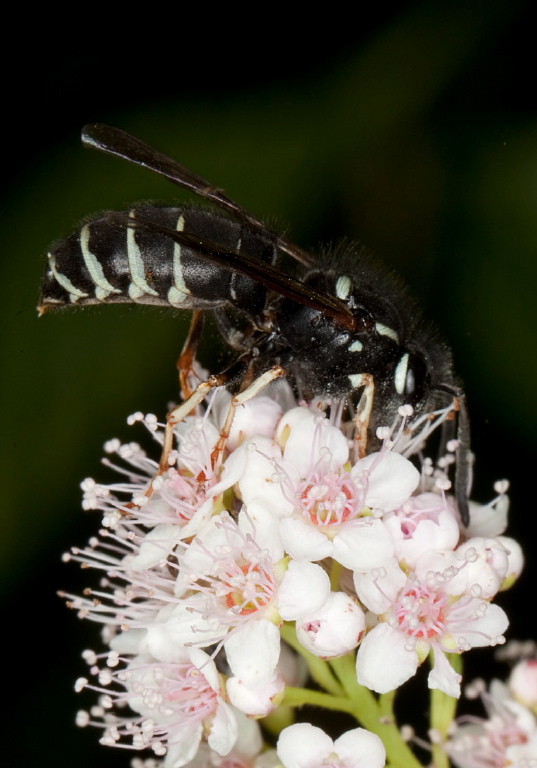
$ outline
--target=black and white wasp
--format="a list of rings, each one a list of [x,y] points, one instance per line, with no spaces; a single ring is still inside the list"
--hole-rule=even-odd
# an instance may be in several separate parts
[[[443,424],[443,444],[457,436],[455,488],[462,524],[468,525],[469,427],[464,393],[453,371],[451,352],[425,322],[398,279],[358,247],[342,247],[315,257],[289,242],[196,174],[127,133],[104,125],[85,126],[81,138],[85,145],[122,158],[156,172],[213,204],[212,208],[137,206],[126,212],[104,211],[69,237],[51,246],[38,311],[62,307],[124,302],[158,305],[193,310],[191,329],[179,363],[184,402],[169,414],[161,469],[167,467],[167,453],[171,449],[173,429],[205,396],[212,387],[226,385],[235,395],[236,405],[259,391],[270,381],[284,374],[302,398],[346,399],[361,390],[355,422],[364,454],[377,425],[391,425],[401,404],[410,404],[418,417],[454,403],[458,415],[456,430],[452,419]],[[187,374],[193,361],[205,310],[212,310],[224,340],[237,354],[229,368],[190,391]],[[285,255],[300,265],[303,275],[294,278],[277,265]]]

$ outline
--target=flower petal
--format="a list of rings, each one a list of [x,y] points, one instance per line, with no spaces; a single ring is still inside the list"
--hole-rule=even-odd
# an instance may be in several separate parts
[[[309,524],[302,519],[291,517],[282,519],[280,523],[280,528],[283,544],[287,552],[292,558],[299,559],[304,559],[315,562],[330,556],[333,550],[333,545],[326,535],[315,526]]]
[[[383,744],[380,738],[376,735],[362,728],[356,728],[345,733],[337,739],[334,744],[334,752],[338,755],[340,762],[347,768],[381,768],[385,765],[386,757],[386,752]]]
[[[443,651],[436,646],[433,646],[434,661],[434,665],[428,677],[428,686],[432,689],[438,689],[455,698],[459,698],[461,693],[460,684],[462,680],[462,676],[453,669]]]
[[[242,679],[235,677],[228,679],[226,687],[228,697],[232,705],[250,717],[265,717],[276,708],[275,701],[281,701],[282,695],[285,688],[285,684],[279,670],[275,670],[270,678],[258,684],[248,685]]]
[[[326,469],[341,467],[348,459],[348,442],[341,430],[334,427],[320,414],[307,411],[308,417],[302,417],[291,430],[284,449],[284,458],[296,467],[301,477],[306,477],[316,463],[321,459]]]
[[[386,623],[380,623],[367,634],[358,650],[356,665],[357,678],[359,683],[378,693],[386,693],[395,689],[415,674],[418,666],[418,656],[415,650],[408,650],[408,638],[401,632],[393,628]]]
[[[382,520],[367,517],[350,521],[341,527],[340,531],[335,537],[333,543],[333,557],[345,567],[354,570],[364,571],[383,566],[390,561],[394,551],[394,542]]]
[[[327,601],[320,610],[296,622],[297,638],[305,648],[320,658],[334,658],[342,655],[354,649],[360,641],[365,630],[365,616],[362,610],[350,596],[342,592],[331,592]]]
[[[238,731],[238,727],[236,718],[233,709],[221,700],[213,717],[208,739],[208,745],[218,754],[222,756],[229,754],[237,739]]]
[[[269,679],[277,665],[280,651],[280,636],[278,628],[267,620],[261,619],[244,624],[240,629],[233,632],[224,644],[228,663],[234,675],[244,681],[247,685],[252,686]]]
[[[388,563],[378,570],[374,569],[364,573],[355,572],[353,577],[356,591],[359,598],[368,609],[378,615],[388,611],[407,581],[407,576],[400,567],[396,559],[392,558]]]
[[[283,577],[278,593],[278,610],[281,617],[284,621],[296,619],[318,610],[326,601],[330,593],[330,581],[328,575],[320,566],[304,561],[293,560],[289,564],[288,568]]]
[[[368,477],[368,489],[365,504],[371,508],[377,508],[385,512],[389,512],[403,505],[417,487],[420,481],[420,474],[411,462],[400,454],[391,451],[369,454],[356,463],[351,472],[352,477],[359,483],[361,474],[366,470]]]
[[[307,723],[297,723],[282,730],[277,743],[277,752],[280,759],[285,768],[318,768],[334,750],[334,742],[322,729]]]

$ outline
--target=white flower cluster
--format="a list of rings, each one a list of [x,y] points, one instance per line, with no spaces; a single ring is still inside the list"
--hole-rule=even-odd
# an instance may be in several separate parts
[[[239,409],[224,445],[220,434],[229,395],[219,391],[207,409],[187,418],[177,429],[177,446],[166,473],[136,445],[110,441],[105,449],[121,458],[122,481],[105,487],[87,479],[83,484],[85,509],[102,509],[104,530],[85,550],[74,549],[68,557],[105,572],[100,589],[69,599],[81,614],[105,625],[106,654],[86,653],[93,681],[82,679],[78,686],[100,692],[99,705],[79,714],[79,723],[104,727],[103,743],[152,749],[168,768],[178,768],[194,759],[204,742],[221,757],[237,750],[251,759],[260,750],[260,735],[254,719],[268,715],[284,697],[286,682],[280,658],[280,626],[293,621],[299,643],[320,659],[332,659],[356,651],[356,681],[379,694],[393,690],[409,679],[431,651],[434,658],[428,686],[458,697],[460,680],[445,654],[501,643],[508,621],[503,610],[491,602],[498,591],[511,584],[523,567],[519,545],[503,536],[508,501],[502,485],[497,499],[486,507],[473,506],[470,533],[462,534],[444,471],[425,460],[421,472],[402,454],[414,452],[423,440],[416,424],[407,427],[411,411],[402,409],[399,428],[378,430],[380,450],[358,460],[337,406],[329,418],[314,406],[289,406],[289,393],[254,398]],[[380,756],[363,764],[383,766],[383,748],[377,737],[357,729],[351,737],[353,755],[361,754],[354,740],[370,737],[378,741]],[[159,441],[163,435],[154,418],[137,415],[132,420],[143,420]],[[290,753],[287,731],[278,751]],[[431,425],[436,414],[419,424]]]
[[[521,659],[514,667],[506,684],[494,678],[487,691],[483,681],[477,681],[468,687],[467,696],[473,698],[480,695],[487,714],[486,719],[473,716],[462,717],[457,720],[451,736],[446,745],[447,753],[458,768],[481,768],[485,766],[518,766],[526,768],[535,768],[537,762],[537,659]]]

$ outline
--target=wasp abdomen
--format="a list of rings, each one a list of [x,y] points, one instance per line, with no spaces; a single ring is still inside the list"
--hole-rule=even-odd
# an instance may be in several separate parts
[[[87,223],[65,240],[55,243],[47,255],[48,265],[39,305],[40,311],[62,306],[107,303],[138,303],[190,309],[214,309],[228,303],[252,313],[261,312],[266,302],[267,289],[254,279],[241,275],[203,258],[194,246],[174,241],[166,232],[184,232],[192,238],[198,235],[239,252],[243,249],[263,261],[274,264],[277,248],[272,240],[253,233],[239,223],[206,210],[191,208],[160,208],[152,206],[139,206],[126,213],[107,212]]]

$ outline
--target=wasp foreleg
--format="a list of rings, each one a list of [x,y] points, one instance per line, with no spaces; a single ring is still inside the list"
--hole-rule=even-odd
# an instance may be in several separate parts
[[[372,411],[374,396],[374,380],[372,374],[360,374],[358,386],[363,388],[356,410],[353,420],[355,427],[354,439],[356,458],[358,459],[362,458],[366,455],[367,449],[368,429]]]
[[[229,436],[236,410],[240,406],[260,393],[268,384],[284,375],[284,369],[280,366],[273,366],[273,367],[255,379],[248,387],[238,394],[232,397],[223,425],[221,429],[219,438],[212,452],[211,457],[213,468],[217,467],[221,460],[226,442]]]

